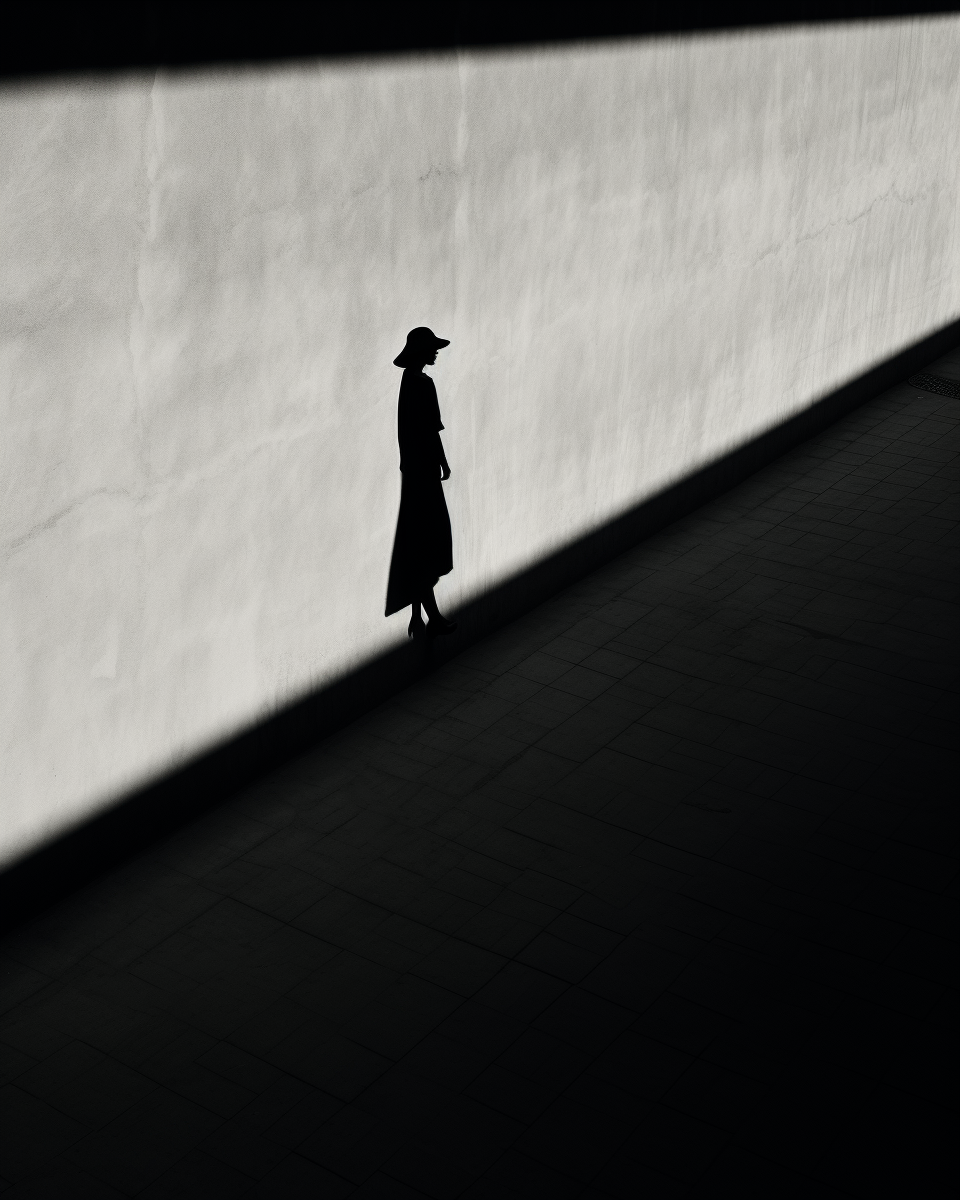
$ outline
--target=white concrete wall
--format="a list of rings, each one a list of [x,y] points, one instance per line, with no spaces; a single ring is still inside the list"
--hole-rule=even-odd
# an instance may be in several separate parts
[[[381,616],[399,490],[394,419],[399,372],[390,364],[410,326],[425,323],[453,341],[434,371],[446,423],[456,571],[441,584],[441,601],[450,608],[810,402],[960,313],[957,194],[960,181],[960,20],[950,17],[494,53],[46,82],[0,92],[2,444],[2,857],[8,861],[154,776],[404,637],[405,616]]]

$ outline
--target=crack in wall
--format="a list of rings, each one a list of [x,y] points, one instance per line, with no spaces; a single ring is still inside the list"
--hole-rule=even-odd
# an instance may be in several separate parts
[[[875,206],[892,198],[903,204],[910,205],[928,196],[931,189],[927,188],[912,196],[906,196],[897,191],[896,185],[892,184],[886,191],[874,199],[864,209],[850,217],[842,217],[826,223],[817,230],[792,239],[786,238],[763,251],[754,259],[752,265],[755,266],[765,258],[774,255],[789,244],[795,246],[803,242],[815,240],[830,229],[843,225],[851,226],[869,215]]]
[[[97,496],[132,497],[128,489],[98,488],[74,500],[32,527],[16,538],[4,545],[2,552],[5,560],[9,560],[20,550],[42,534],[55,528],[62,520]]]

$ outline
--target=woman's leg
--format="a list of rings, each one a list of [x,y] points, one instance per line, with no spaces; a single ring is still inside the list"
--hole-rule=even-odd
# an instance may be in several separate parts
[[[425,590],[421,597],[420,601],[426,613],[429,620],[444,620],[439,611],[432,587]]]
[[[421,597],[421,604],[426,612],[431,626],[435,632],[452,632],[456,627],[456,623],[448,621],[439,611],[432,587],[425,591]]]
[[[411,618],[408,627],[408,636],[412,637],[416,634],[424,631],[424,624],[421,613],[421,602],[418,600],[411,604]]]

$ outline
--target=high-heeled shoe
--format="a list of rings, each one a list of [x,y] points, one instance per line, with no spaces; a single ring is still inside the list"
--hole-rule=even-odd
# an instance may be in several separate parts
[[[425,632],[426,628],[422,619],[418,616],[412,617],[408,626],[408,637],[412,639],[416,636],[421,635]]]

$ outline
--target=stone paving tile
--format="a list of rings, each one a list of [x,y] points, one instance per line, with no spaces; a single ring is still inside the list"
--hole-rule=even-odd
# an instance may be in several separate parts
[[[957,607],[958,403],[903,385],[477,646],[296,762],[8,938],[1,948],[0,1101],[4,1116],[1,1193],[5,1197],[494,1197],[941,1196],[949,1131],[953,1050]],[[956,352],[929,369],[960,378]]]

